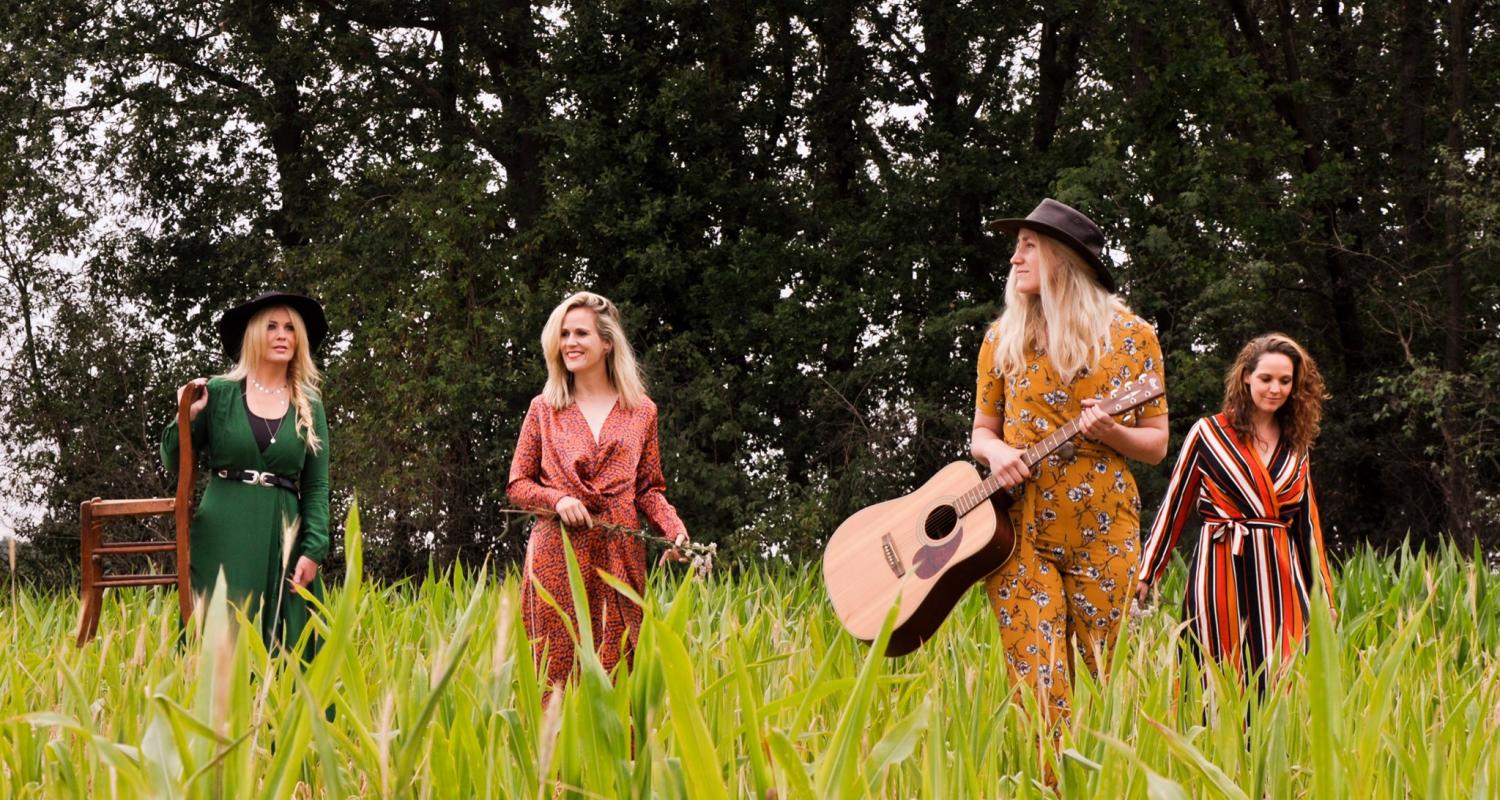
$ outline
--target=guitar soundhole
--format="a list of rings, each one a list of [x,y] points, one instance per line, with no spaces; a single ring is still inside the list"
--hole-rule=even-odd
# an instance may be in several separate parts
[[[955,508],[950,505],[944,505],[935,508],[930,511],[925,523],[925,533],[930,539],[937,540],[946,537],[954,528],[959,518]]]

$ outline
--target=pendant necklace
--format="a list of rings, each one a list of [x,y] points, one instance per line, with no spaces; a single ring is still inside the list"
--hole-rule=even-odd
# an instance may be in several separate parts
[[[273,428],[270,421],[253,414],[256,419],[261,420],[266,427],[269,437],[269,445],[274,445],[276,442],[276,431],[279,430],[281,420],[283,420],[286,412],[284,411],[282,417],[277,420],[278,424]],[[262,385],[251,376],[246,376],[254,387],[263,393],[273,395],[282,395],[286,390],[285,385],[276,389],[270,389]]]
[[[274,445],[276,442],[276,432],[279,428],[279,419],[277,425],[273,426],[270,420],[256,416],[256,419],[260,420],[264,425],[270,438],[269,439],[269,445]]]

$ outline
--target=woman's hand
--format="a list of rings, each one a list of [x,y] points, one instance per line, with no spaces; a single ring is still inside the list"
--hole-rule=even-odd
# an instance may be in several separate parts
[[[293,571],[290,582],[297,586],[305,588],[315,579],[319,569],[318,564],[305,556],[300,556]]]
[[[663,553],[659,561],[658,566],[662,565],[668,562],[687,563],[692,559],[677,548],[691,542],[686,532],[678,535],[674,541],[674,547],[669,549]]]
[[[1135,598],[1138,604],[1143,608],[1149,605],[1151,593],[1151,586],[1144,581],[1138,581],[1136,587]]]
[[[206,406],[208,399],[206,388],[207,379],[203,378],[198,378],[193,380],[188,384],[197,395],[197,399],[192,402],[189,409],[190,421],[195,420],[198,415]],[[177,394],[177,399],[180,406],[182,391],[187,387],[179,387]]]
[[[1013,448],[998,439],[982,443],[980,449],[990,468],[991,473],[999,476],[1004,487],[1011,488],[1020,484],[1030,476],[1030,471],[1024,461],[1023,451]]]
[[[1083,414],[1079,417],[1081,433],[1097,440],[1103,440],[1121,426],[1108,414],[1098,407],[1100,401],[1093,398],[1085,398],[1080,401],[1084,408]]]
[[[585,529],[593,527],[591,514],[581,501],[571,496],[564,496],[555,504],[555,509],[564,525],[576,529]]]

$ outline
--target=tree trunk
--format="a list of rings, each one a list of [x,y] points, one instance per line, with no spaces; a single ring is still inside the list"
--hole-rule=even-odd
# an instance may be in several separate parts
[[[269,211],[272,229],[282,248],[295,248],[308,243],[304,222],[314,217],[311,184],[314,172],[304,148],[307,129],[299,85],[304,77],[280,43],[279,11],[269,2],[246,2],[242,8],[245,15],[241,21],[251,50],[256,53],[273,89],[263,101],[269,106],[261,116],[277,166],[277,187],[281,201],[280,207]]]
[[[1033,133],[1033,148],[1040,153],[1046,153],[1054,140],[1065,94],[1076,76],[1084,30],[1093,23],[1094,2],[1082,3],[1073,18],[1050,16],[1043,22],[1038,60],[1038,88]]]
[[[1431,4],[1425,0],[1405,0],[1402,6],[1397,79],[1399,108],[1395,125],[1388,138],[1391,154],[1402,185],[1400,205],[1403,217],[1404,237],[1411,252],[1423,252],[1434,237],[1433,225],[1428,218],[1432,183],[1430,144],[1427,135],[1427,121],[1433,90],[1431,47]]]
[[[516,234],[525,238],[545,211],[546,201],[542,161],[546,152],[540,131],[547,116],[548,102],[546,89],[542,79],[535,9],[532,0],[503,0],[500,4],[497,38],[486,37],[484,52],[487,68],[502,100],[502,128],[508,134],[497,156],[506,172],[506,195]],[[533,269],[535,278],[541,275]]]
[[[861,56],[854,29],[855,0],[832,0],[821,5],[821,13],[813,23],[813,31],[820,55],[822,76],[809,108],[809,136],[812,141],[812,161],[816,165],[814,179],[821,193],[835,201],[849,199],[855,195],[861,165],[857,122],[864,113],[860,78]]]
[[[1448,159],[1445,170],[1448,185],[1455,185],[1462,177],[1465,140],[1463,125],[1468,108],[1470,72],[1468,56],[1473,9],[1467,0],[1450,0],[1445,27],[1448,41],[1449,67],[1447,118],[1448,126],[1444,142]],[[1465,380],[1464,336],[1467,329],[1463,220],[1462,212],[1455,201],[1445,205],[1443,224],[1446,248],[1443,325],[1444,335],[1443,368],[1454,386],[1461,386]],[[1442,411],[1441,431],[1444,442],[1443,486],[1446,497],[1450,533],[1466,550],[1472,546],[1474,495],[1462,445],[1463,420],[1455,404],[1451,400]]]

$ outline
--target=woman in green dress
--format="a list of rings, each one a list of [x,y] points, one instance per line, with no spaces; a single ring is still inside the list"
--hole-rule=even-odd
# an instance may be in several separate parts
[[[192,382],[198,397],[191,406],[193,447],[211,476],[192,522],[190,576],[195,595],[207,596],[222,570],[231,602],[261,616],[262,636],[268,647],[278,641],[295,646],[307,625],[311,609],[290,584],[304,587],[321,601],[323,594],[319,568],[329,550],[328,455],[329,440],[325,412],[319,396],[320,375],[310,356],[328,331],[323,309],[314,299],[272,291],[225,313],[217,325],[224,351],[235,366],[225,374]],[[161,458],[169,470],[178,462],[178,434],[175,422],[162,433]],[[317,638],[311,637],[302,655],[310,659],[316,653]]]

